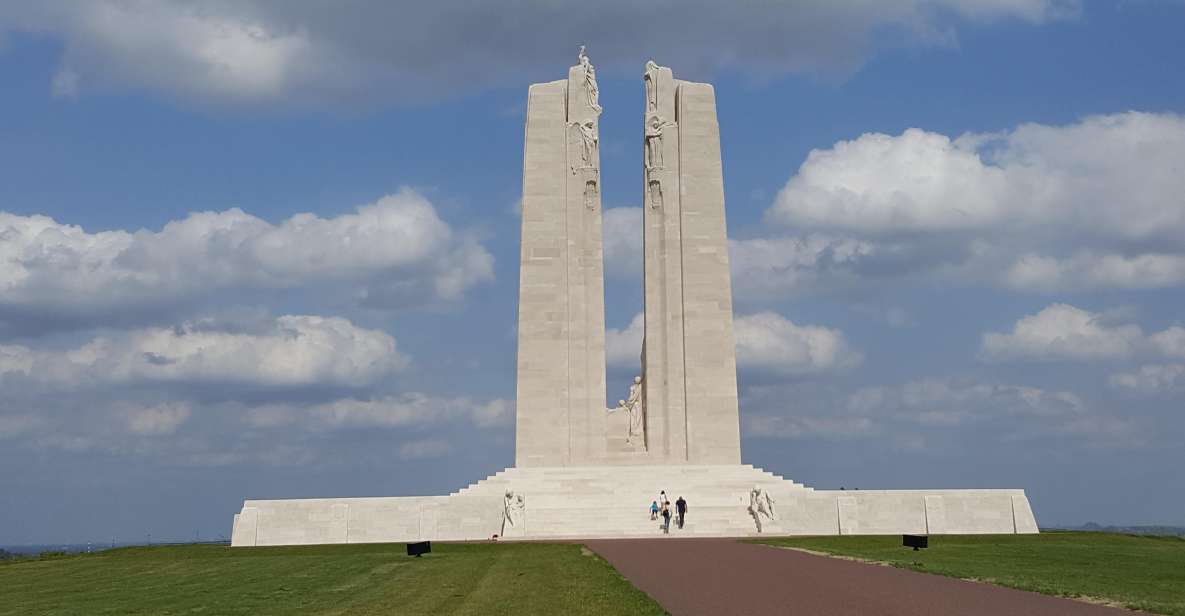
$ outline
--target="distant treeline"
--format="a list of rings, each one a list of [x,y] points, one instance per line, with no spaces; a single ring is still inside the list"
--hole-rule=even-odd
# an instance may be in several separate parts
[[[1100,525],[1091,521],[1083,525],[1075,527],[1069,526],[1045,529],[1041,530],[1065,530],[1112,533],[1138,535],[1156,535],[1163,536],[1168,535],[1185,536],[1185,527],[1161,525],[1140,525],[1128,526]]]

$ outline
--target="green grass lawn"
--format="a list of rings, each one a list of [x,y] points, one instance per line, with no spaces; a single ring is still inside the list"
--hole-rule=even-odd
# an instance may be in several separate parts
[[[0,564],[0,614],[162,614],[475,614],[485,615],[514,614],[664,614],[660,606],[621,577],[610,565],[576,544],[434,544],[432,554],[410,559],[401,544],[254,548],[232,548],[221,546],[170,546],[118,549],[94,554]]]
[[[913,570],[981,581],[1059,596],[1101,598],[1132,608],[1156,613],[1185,616],[1185,537],[1155,537],[1083,532],[1046,532],[1039,535],[979,536],[931,536],[929,549],[915,552],[901,546],[901,536],[792,538],[760,541],[771,545],[801,548],[873,560]]]

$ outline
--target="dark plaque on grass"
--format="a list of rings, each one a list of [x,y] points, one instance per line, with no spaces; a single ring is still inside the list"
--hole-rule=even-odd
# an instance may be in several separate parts
[[[412,556],[419,557],[423,554],[431,552],[431,545],[429,541],[422,541],[424,542],[408,543],[406,547],[408,556]]]
[[[928,536],[924,535],[903,535],[903,546],[913,548],[915,552],[920,548],[928,548]]]

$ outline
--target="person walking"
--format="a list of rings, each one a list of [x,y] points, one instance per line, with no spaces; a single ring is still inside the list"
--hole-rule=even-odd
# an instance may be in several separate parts
[[[662,505],[661,513],[663,520],[662,529],[664,534],[669,534],[669,528],[671,516],[671,509],[668,502]]]
[[[682,496],[679,496],[675,504],[677,516],[678,529],[683,529],[685,516],[687,509],[687,503]]]
[[[651,521],[657,520],[658,515],[659,511],[659,507],[657,501],[653,501],[650,507]]]

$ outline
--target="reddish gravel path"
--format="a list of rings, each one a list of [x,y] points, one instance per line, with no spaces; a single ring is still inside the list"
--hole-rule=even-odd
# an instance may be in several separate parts
[[[624,576],[655,599],[672,615],[761,615],[800,614],[837,616],[956,615],[1013,616],[1106,615],[1133,614],[1129,611],[939,576],[815,555],[780,548],[715,539],[595,540],[586,545],[611,563]]]

